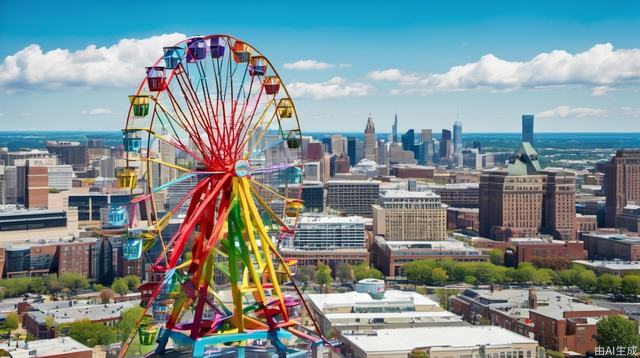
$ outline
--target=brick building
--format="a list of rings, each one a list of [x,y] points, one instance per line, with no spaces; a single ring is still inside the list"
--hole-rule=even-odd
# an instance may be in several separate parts
[[[542,239],[531,238],[525,239],[510,239],[510,245],[515,248],[506,250],[505,263],[509,263],[510,266],[517,267],[520,263],[532,261],[530,260],[535,257],[546,258],[564,258],[570,261],[577,260],[582,260],[586,258],[587,254],[582,241],[566,241],[558,240],[546,241]]]
[[[617,151],[615,155],[605,166],[605,182],[606,204],[606,223],[607,227],[614,227],[616,223],[616,215],[623,213],[623,208],[630,202],[640,203],[640,149],[622,149]]]
[[[640,205],[628,204],[623,208],[622,213],[617,214],[615,219],[616,227],[619,228],[623,228],[631,232],[640,232]]]
[[[466,208],[449,207],[447,210],[447,229],[451,230],[462,229],[470,229],[475,231],[479,231],[479,209],[475,208]]]
[[[640,261],[640,236],[635,236],[619,233],[612,231],[603,231],[594,232],[581,234],[581,239],[584,243],[585,248],[588,252],[588,256],[589,260],[609,260],[618,259],[626,261]]]
[[[473,183],[456,183],[446,184],[440,187],[436,187],[433,189],[436,194],[440,195],[443,203],[453,207],[468,208],[478,208],[479,202],[479,182]]]

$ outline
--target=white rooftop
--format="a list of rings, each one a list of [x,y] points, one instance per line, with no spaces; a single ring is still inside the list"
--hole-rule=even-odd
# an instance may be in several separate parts
[[[421,306],[440,306],[436,302],[416,292],[393,290],[386,290],[382,299],[374,299],[367,293],[352,292],[325,294],[309,294],[308,297],[317,308],[322,311],[328,308],[347,307],[353,307],[358,305],[379,304],[387,305],[412,303]]]
[[[613,260],[609,261],[599,260],[590,261],[586,260],[574,260],[573,262],[581,264],[586,266],[595,268],[599,267],[611,270],[618,270],[622,271],[629,270],[640,270],[640,261],[631,261]]]
[[[419,191],[397,190],[390,190],[384,192],[380,194],[381,197],[386,198],[438,198],[440,196],[430,191]]]
[[[324,215],[307,215],[305,214],[298,217],[298,224],[326,223],[357,223],[364,224],[365,222],[364,218],[359,216],[348,216]]]
[[[92,321],[111,320],[118,319],[124,310],[134,307],[138,305],[140,301],[129,301],[105,304],[91,304],[86,301],[73,301],[51,302],[40,304],[34,304],[33,307],[38,310],[29,312],[35,319],[44,321],[46,316],[51,316],[57,324],[65,323],[69,323],[86,318]]]
[[[35,350],[37,358],[38,357],[59,355],[65,353],[89,351],[92,351],[92,349],[84,345],[69,337],[58,337],[56,338],[31,341],[27,342],[21,341],[16,349],[15,341],[12,341],[11,345],[7,345],[7,343],[0,344],[0,349],[7,351],[11,356],[13,358],[27,358],[31,357],[29,352]]]
[[[372,334],[362,335],[344,335],[345,339],[365,352],[392,352],[396,354],[403,352],[408,352],[415,348],[434,348],[441,347],[449,349],[454,348],[474,347],[484,345],[488,347],[493,346],[510,346],[514,344],[533,344],[537,346],[536,341],[499,327],[493,326],[457,326],[453,327],[429,327],[382,329]]]

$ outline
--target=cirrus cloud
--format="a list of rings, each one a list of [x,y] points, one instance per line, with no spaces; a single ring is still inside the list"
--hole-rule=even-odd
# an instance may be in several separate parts
[[[78,87],[119,87],[132,86],[139,83],[144,75],[144,67],[152,65],[162,54],[162,47],[174,44],[184,39],[186,35],[178,33],[172,33],[141,39],[123,39],[108,47],[98,47],[94,45],[90,45],[83,49],[73,51],[68,49],[56,49],[45,51],[37,44],[30,45],[12,55],[7,56],[0,65],[0,88],[6,92],[27,89],[52,89]]]
[[[478,61],[451,67],[444,73],[414,74],[396,69],[390,69],[370,72],[368,76],[372,80],[397,82],[401,85],[413,85],[412,88],[403,88],[402,93],[429,94],[435,92],[446,92],[475,90],[508,91],[524,88],[542,88],[560,86],[585,86],[592,87],[592,95],[604,95],[614,90],[613,86],[640,82],[640,49],[615,49],[611,43],[595,45],[584,52],[572,54],[563,50],[556,50],[539,54],[527,61],[511,61],[502,59],[490,53],[481,57]]]
[[[286,63],[282,66],[286,69],[304,71],[309,70],[323,70],[328,69],[336,67],[332,64],[315,60],[300,60],[292,63]],[[346,64],[341,64],[342,66]]]
[[[91,116],[101,116],[114,114],[112,110],[107,108],[95,108],[93,109],[84,110],[80,111],[81,116],[82,115]]]
[[[560,106],[555,108],[541,112],[536,115],[539,118],[575,118],[594,117],[601,116],[607,113],[607,111],[603,109],[594,108],[586,107],[578,107]]]
[[[287,88],[293,97],[302,98],[309,98],[319,100],[355,96],[363,96],[367,94],[370,87],[365,84],[357,82],[352,83],[348,83],[346,79],[339,77],[334,77],[325,82],[310,83],[302,82],[295,82],[288,85]]]

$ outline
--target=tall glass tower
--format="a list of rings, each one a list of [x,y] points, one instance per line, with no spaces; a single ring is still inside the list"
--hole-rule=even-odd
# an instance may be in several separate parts
[[[522,141],[525,142],[529,142],[533,147],[534,145],[534,115],[522,115]]]

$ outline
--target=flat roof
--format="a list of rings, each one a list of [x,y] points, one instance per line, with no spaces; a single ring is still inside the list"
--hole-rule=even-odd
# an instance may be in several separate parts
[[[378,185],[382,182],[378,181],[369,179],[332,179],[328,181],[328,184],[367,184]]]
[[[364,218],[359,216],[350,216],[342,217],[344,216],[326,215],[308,215],[304,214],[298,217],[298,223],[301,224],[326,223],[352,223],[365,224]]]
[[[382,299],[373,299],[370,294],[366,293],[352,292],[324,294],[309,294],[308,297],[317,308],[323,312],[325,308],[338,307],[353,307],[358,305],[375,304],[384,304],[388,305],[395,304],[405,304],[409,303],[420,306],[439,306],[438,303],[416,292],[393,290],[386,290]]]
[[[536,290],[538,305],[537,309],[528,309],[529,311],[538,313],[545,316],[560,319],[564,318],[563,312],[596,311],[609,311],[609,309],[603,307],[587,304],[576,298],[562,294],[552,290]],[[479,295],[472,299],[480,297],[490,301],[507,301],[505,302],[488,303],[489,306],[496,307],[510,307],[514,309],[522,309],[528,300],[529,294],[529,289],[516,289],[494,290],[493,293],[488,289],[469,289],[465,292],[471,291]],[[471,298],[467,295],[464,296]]]
[[[365,352],[407,352],[419,347],[436,348],[440,347],[448,349],[455,348],[474,347],[484,345],[488,347],[493,346],[510,346],[514,344],[527,344],[538,345],[536,341],[499,327],[493,326],[456,326],[452,327],[427,327],[384,329],[377,330],[371,334],[355,335],[343,334],[344,339]]]
[[[408,320],[416,318],[419,320],[426,321],[430,319],[434,321],[458,321],[462,323],[462,318],[459,316],[449,311],[444,310],[442,311],[413,311],[391,312],[381,312],[359,313],[327,313],[323,315],[330,321],[341,319],[349,318],[365,320],[376,318],[387,318],[402,319],[406,318]]]
[[[608,261],[602,260],[595,260],[591,261],[587,260],[575,260],[572,262],[578,263],[584,265],[588,267],[597,268],[604,268],[612,270],[640,270],[640,261],[630,261],[612,260]]]
[[[119,318],[124,310],[137,306],[140,301],[129,301],[105,304],[89,304],[88,301],[73,301],[51,302],[32,305],[39,311],[32,311],[28,313],[34,318],[39,321],[44,321],[46,316],[52,316],[57,323],[65,323],[72,322],[86,318],[92,321],[109,320]],[[71,306],[68,302],[72,302]]]
[[[58,355],[62,353],[75,352],[91,351],[93,350],[70,337],[56,337],[58,338],[36,340],[27,342],[20,342],[17,349],[14,341],[12,341],[10,345],[7,343],[0,344],[0,349],[7,351],[14,358],[27,358],[32,357],[28,352],[35,350],[36,352],[36,356]]]
[[[440,196],[431,191],[419,191],[397,190],[389,190],[384,192],[379,195],[384,198],[440,198]]]

